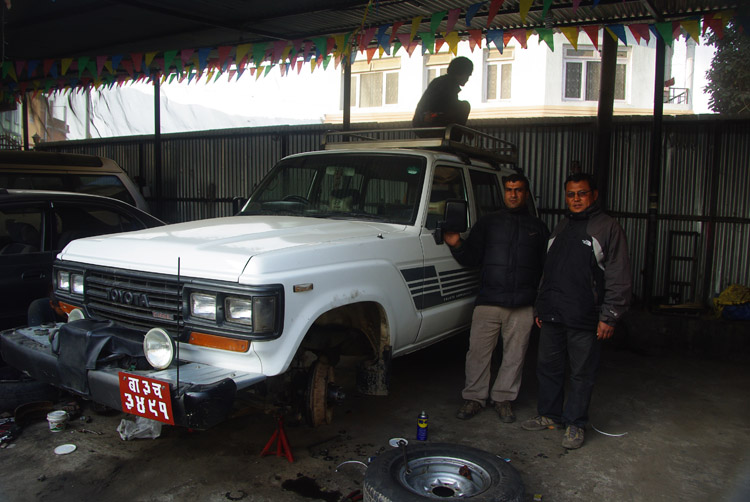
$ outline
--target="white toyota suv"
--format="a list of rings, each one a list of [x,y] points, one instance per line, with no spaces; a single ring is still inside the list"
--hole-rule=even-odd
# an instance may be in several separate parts
[[[58,256],[55,266],[55,296],[69,316],[67,324],[29,327],[2,332],[2,356],[7,362],[36,378],[131,414],[198,429],[210,427],[228,416],[238,392],[272,393],[292,399],[313,425],[331,422],[333,402],[342,395],[334,383],[334,367],[341,356],[358,356],[357,389],[370,395],[387,393],[390,358],[414,351],[468,328],[478,281],[478,270],[460,267],[441,238],[441,224],[457,228],[502,207],[502,176],[514,173],[515,147],[499,139],[463,127],[463,141],[450,140],[454,127],[436,130],[384,130],[326,134],[323,150],[284,157],[266,176],[237,215],[72,241]]]

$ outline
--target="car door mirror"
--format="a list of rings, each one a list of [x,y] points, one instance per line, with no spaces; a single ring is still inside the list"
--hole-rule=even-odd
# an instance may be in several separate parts
[[[232,205],[232,213],[233,215],[237,215],[242,209],[247,201],[247,198],[238,196],[234,196],[231,201]]]
[[[467,208],[467,201],[460,199],[449,199],[445,201],[445,208],[443,216],[443,220],[438,221],[436,229],[433,235],[435,240],[436,244],[440,244],[444,243],[443,236],[444,231],[461,233],[466,231],[468,227]]]

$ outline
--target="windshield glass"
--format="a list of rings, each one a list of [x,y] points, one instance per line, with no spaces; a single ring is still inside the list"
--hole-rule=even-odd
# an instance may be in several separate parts
[[[423,183],[426,160],[418,156],[368,153],[364,154],[337,154],[304,156],[285,160],[279,163],[254,193],[240,214],[245,215],[298,215],[312,217],[344,219],[363,219],[402,224],[413,224],[416,218]]]

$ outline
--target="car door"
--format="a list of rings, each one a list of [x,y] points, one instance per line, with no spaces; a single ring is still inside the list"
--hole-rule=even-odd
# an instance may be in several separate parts
[[[25,324],[27,308],[30,302],[38,298],[48,296],[50,292],[52,263],[56,253],[49,249],[45,213],[50,204],[44,202],[0,206],[0,325],[3,329]]]
[[[436,244],[433,234],[438,220],[443,218],[445,201],[449,199],[460,199],[469,201],[469,194],[463,166],[439,165],[434,171],[427,214],[420,235],[424,258],[423,281],[419,306],[421,307],[422,323],[417,341],[422,342],[448,334],[464,328],[469,325],[475,296],[478,290],[478,269],[462,267],[453,257],[448,246],[444,243]]]

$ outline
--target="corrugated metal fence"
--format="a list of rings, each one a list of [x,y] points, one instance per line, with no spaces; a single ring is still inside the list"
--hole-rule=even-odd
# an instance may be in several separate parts
[[[663,126],[662,165],[654,294],[673,302],[707,301],[732,283],[750,284],[750,189],[750,121],[702,117],[666,117]],[[98,155],[113,158],[134,178],[150,188],[153,212],[165,220],[175,222],[230,215],[233,196],[247,196],[259,180],[284,155],[319,149],[323,132],[333,126],[313,125],[242,129],[162,135],[162,196],[156,199],[153,137],[147,136],[46,144],[44,149]],[[505,119],[472,122],[469,126],[517,144],[519,152],[519,165],[529,177],[542,218],[552,227],[560,219],[565,205],[562,185],[567,174],[579,168],[584,172],[592,172],[596,137],[594,118],[562,119]],[[615,117],[613,125],[610,182],[608,194],[609,212],[618,218],[627,234],[633,263],[635,294],[642,297],[651,135],[651,119],[642,117]],[[409,124],[364,124],[355,128],[405,127]]]

